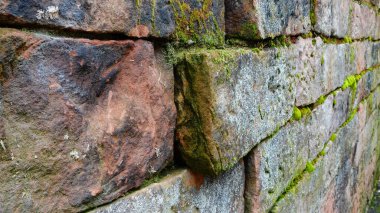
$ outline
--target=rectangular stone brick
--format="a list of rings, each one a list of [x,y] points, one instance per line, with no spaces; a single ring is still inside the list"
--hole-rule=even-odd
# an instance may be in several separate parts
[[[182,154],[187,164],[194,169],[206,174],[217,174],[230,168],[256,144],[284,123],[291,117],[293,108],[295,95],[292,74],[287,63],[287,48],[272,48],[258,53],[245,49],[235,50],[231,49],[206,51],[200,50],[193,52],[184,53],[182,60],[176,67],[176,73],[179,85],[176,91],[176,102],[178,110],[177,131],[177,136]]]
[[[74,2],[69,0],[58,0],[50,1],[30,0],[28,1],[0,1],[0,23],[32,26],[37,25],[58,28],[63,28],[98,33],[119,33],[134,37],[148,37],[169,38],[185,42],[201,42],[210,43],[215,45],[223,42],[224,32],[224,0],[209,0],[205,1],[191,0],[135,0],[131,1],[115,0],[86,0],[78,2]]]
[[[249,154],[246,160],[246,187],[245,191],[246,205],[247,212],[267,212],[275,202],[292,180],[303,171],[308,161],[313,160],[323,148],[324,144],[328,141],[330,137],[346,119],[348,115],[348,105],[351,94],[347,91],[342,92],[338,92],[327,97],[324,103],[312,111],[311,115],[305,116],[302,120],[289,123],[284,127],[280,129],[276,135],[261,143]]]
[[[244,190],[244,164],[241,162],[229,171],[216,178],[209,178],[194,174],[188,170],[180,170],[166,177],[160,181],[120,199],[108,205],[92,211],[94,213],[116,213],[133,212],[137,213],[154,212],[235,212],[240,213],[244,212],[244,200],[243,196]]]
[[[377,37],[377,30],[379,30],[375,28],[378,26],[377,20],[378,22],[378,17],[376,11],[366,5],[360,4],[356,2],[352,2],[351,5],[352,11],[351,11],[349,28],[349,32],[348,36],[349,36],[354,39],[366,38],[370,37],[375,38]]]
[[[255,0],[231,0],[225,1],[226,5],[226,32],[228,36],[239,37],[250,39],[259,39],[283,35],[295,35],[309,32],[311,28],[309,13],[310,14],[310,0]]]
[[[312,15],[312,21],[314,25],[313,27],[315,31],[319,32],[326,36],[332,36],[341,38],[345,37],[348,33],[349,20],[350,8],[350,4],[351,0],[313,0],[314,4],[313,6],[314,8]]]
[[[295,45],[290,47],[295,50],[294,57],[290,63],[294,64],[296,71],[296,105],[298,106],[311,104],[317,101],[320,96],[327,94],[332,91],[341,86],[346,78],[354,72],[349,62],[350,50],[355,54],[355,48],[350,49],[349,44],[324,44],[320,38],[316,38],[314,39],[299,39]]]
[[[2,173],[0,177],[0,201],[3,212],[49,212],[60,211],[75,212],[106,203],[119,197],[131,189],[140,186],[144,180],[165,167],[173,159],[173,142],[176,111],[173,99],[173,75],[171,69],[162,69],[155,56],[155,51],[152,42],[140,40],[106,41],[53,37],[8,29],[0,29],[0,69],[1,73],[0,120],[1,149],[6,151],[0,152],[0,169]]]

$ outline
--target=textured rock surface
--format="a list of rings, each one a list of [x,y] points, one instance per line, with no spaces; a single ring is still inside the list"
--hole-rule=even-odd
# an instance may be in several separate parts
[[[226,173],[216,178],[203,178],[202,176],[193,174],[187,170],[181,170],[164,178],[162,181],[158,182],[118,200],[110,205],[95,210],[92,212],[101,213],[108,213],[139,212],[144,213],[148,211],[152,212],[235,212],[240,213],[244,212],[244,200],[243,196],[244,188],[244,165],[242,162]]]
[[[350,30],[349,36],[355,39],[371,37],[376,39],[380,38],[378,34],[380,30],[378,27],[378,22],[379,18],[375,10],[365,5],[356,3],[357,2],[353,2],[351,6],[352,10],[350,20]]]
[[[311,27],[309,13],[310,15],[310,1],[306,0],[230,0],[225,2],[226,4],[226,31],[227,35],[235,37],[242,37],[250,39],[256,39],[272,37],[280,35],[295,35],[309,32]]]
[[[360,105],[356,117],[339,131],[335,142],[328,145],[327,154],[318,161],[313,172],[305,174],[299,184],[282,198],[277,205],[276,210],[280,212],[363,212],[367,203],[370,198],[370,193],[374,180],[374,174],[380,153],[378,136],[379,126],[379,116],[378,93],[372,93],[370,97]]]
[[[80,1],[58,0],[49,1],[32,0],[28,1],[0,1],[0,23],[30,25],[35,24],[45,26],[71,29],[99,33],[121,33],[135,37],[144,37],[151,36],[163,38],[175,38],[179,40],[183,39],[196,41],[211,42],[210,40],[217,40],[224,35],[224,4],[222,0],[207,0],[202,2],[195,0],[133,0],[126,1],[118,0],[94,1],[86,0]]]
[[[0,212],[29,212],[76,211],[108,202],[122,195],[130,189],[139,186],[143,180],[164,167],[172,159],[175,112],[171,85],[173,80],[169,70],[160,73],[160,66],[156,64],[152,43],[145,41],[103,41],[80,39],[65,39],[25,33],[18,31],[3,29],[0,31],[1,109],[1,136],[2,150],[0,154],[0,168],[2,172],[0,179]]]
[[[286,63],[287,59],[285,52],[287,48],[281,49],[272,49],[255,53],[249,50],[226,50],[204,51],[184,54],[182,61],[177,67],[176,73],[179,83],[176,92],[176,101],[178,111],[177,132],[181,150],[187,164],[202,173],[217,174],[230,168],[256,144],[272,132],[290,118],[292,114],[295,94],[290,69]]]
[[[314,30],[323,34],[327,36],[334,36],[342,38],[348,34],[349,19],[350,11],[350,4],[351,0],[315,0],[314,9],[314,16],[312,21],[314,22]]]
[[[356,49],[350,48],[348,44],[338,44],[340,45],[326,44],[322,43],[320,38],[314,39],[299,39],[296,45],[293,46],[295,53],[294,52],[295,58],[293,63],[297,71],[296,98],[296,106],[304,105],[308,105],[316,102],[319,97],[326,94],[342,85],[347,76],[354,73],[352,66],[349,62],[350,51],[356,52]]]
[[[298,122],[292,122],[280,129],[278,133],[271,138],[259,144],[247,157],[246,180],[246,189],[245,194],[247,211],[252,212],[267,212],[289,184],[295,176],[301,173],[305,167],[307,162],[313,160],[321,150],[330,137],[346,119],[349,111],[348,107],[350,94],[347,90],[343,92],[337,92],[336,95],[330,95],[323,104],[319,106],[311,112],[311,115],[306,116]]]

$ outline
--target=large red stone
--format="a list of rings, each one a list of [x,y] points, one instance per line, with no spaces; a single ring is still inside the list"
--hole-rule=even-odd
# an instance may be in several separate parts
[[[172,74],[161,68],[155,57],[153,46],[149,41],[107,41],[57,38],[4,29],[0,33],[1,112],[0,181],[0,212],[53,212],[57,210],[70,212],[79,211],[114,200],[142,183],[144,179],[166,166],[173,156],[173,134],[175,118],[172,89]]]

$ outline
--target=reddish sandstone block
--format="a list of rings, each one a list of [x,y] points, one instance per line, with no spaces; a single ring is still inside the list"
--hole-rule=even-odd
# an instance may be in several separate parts
[[[146,41],[104,41],[81,39],[65,39],[25,33],[19,31],[3,29],[0,33],[1,103],[1,140],[5,147],[4,151],[0,152],[1,159],[0,195],[1,211],[49,212],[58,209],[62,211],[78,211],[114,200],[129,190],[140,185],[143,180],[161,169],[172,159],[175,110],[171,85],[173,80],[170,73],[161,72],[155,58],[153,45]]]

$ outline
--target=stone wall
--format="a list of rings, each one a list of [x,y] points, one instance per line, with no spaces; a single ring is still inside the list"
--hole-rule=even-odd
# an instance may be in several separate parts
[[[367,208],[375,181],[379,175],[380,147],[380,0],[102,0],[87,0],[17,1],[0,1],[0,190],[0,212],[269,212],[363,212]]]

